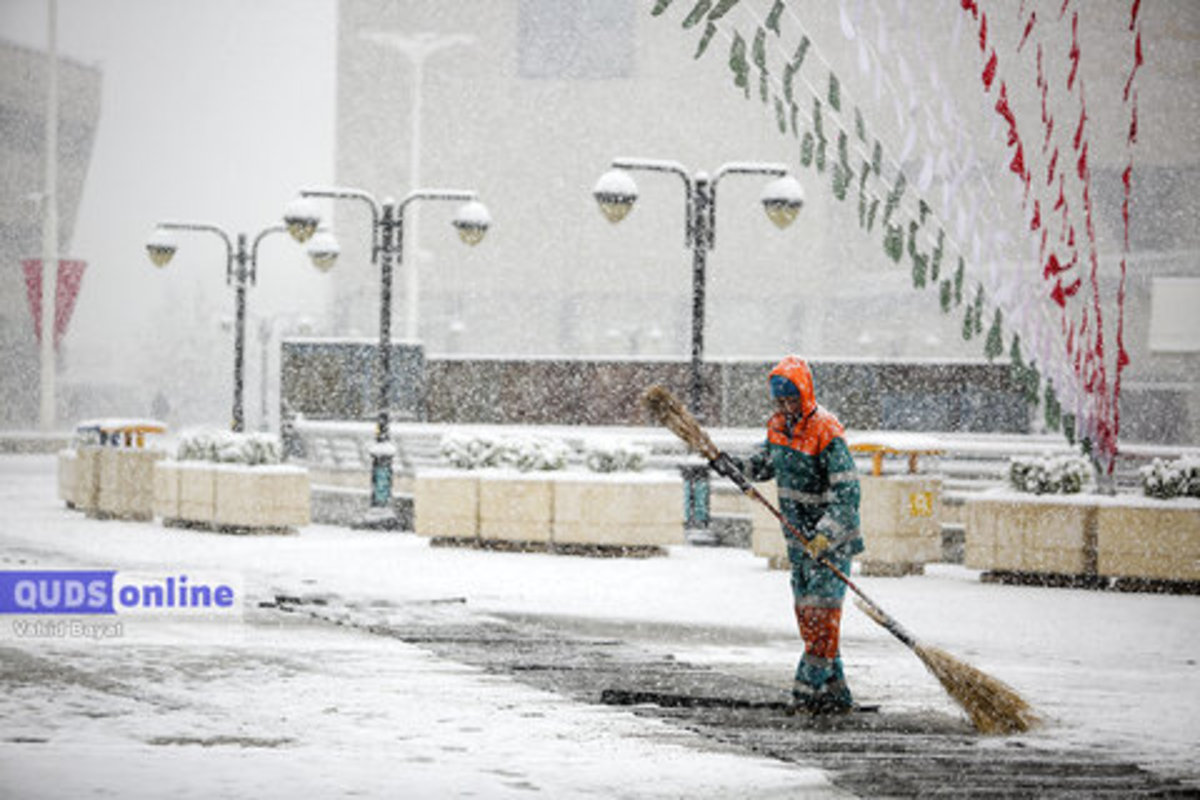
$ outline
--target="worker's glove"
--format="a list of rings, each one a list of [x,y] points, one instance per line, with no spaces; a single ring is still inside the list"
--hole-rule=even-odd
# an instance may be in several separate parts
[[[718,454],[717,458],[711,460],[710,464],[717,473],[731,480],[740,488],[744,491],[749,487],[749,482],[730,455],[722,451]]]
[[[831,545],[830,540],[824,535],[818,532],[804,543],[805,548],[809,556],[814,559],[819,559],[830,549]]]

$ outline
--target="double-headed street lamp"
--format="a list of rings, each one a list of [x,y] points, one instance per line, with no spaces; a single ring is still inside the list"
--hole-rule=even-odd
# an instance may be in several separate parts
[[[715,234],[717,187],[723,177],[731,174],[775,176],[775,180],[767,184],[760,197],[767,215],[779,228],[785,228],[794,221],[804,202],[803,190],[798,181],[789,174],[786,165],[774,163],[740,162],[724,164],[711,177],[705,172],[690,173],[678,162],[641,158],[615,158],[607,172],[596,183],[593,193],[604,216],[615,225],[628,215],[638,197],[637,187],[629,171],[640,171],[676,174],[682,180],[685,191],[685,246],[692,250],[693,264],[691,354],[689,405],[695,416],[702,418],[703,381],[702,370],[704,343],[706,254],[715,248]],[[697,541],[709,540],[707,533],[707,473],[702,469],[688,474],[687,527]]]
[[[234,359],[234,391],[232,415],[232,431],[244,432],[244,366],[246,299],[246,288],[255,284],[259,245],[266,236],[287,231],[284,226],[269,226],[260,231],[254,238],[251,247],[247,247],[248,235],[241,233],[236,234],[236,247],[230,235],[216,225],[200,222],[165,221],[159,223],[145,246],[150,259],[156,267],[166,267],[178,249],[172,231],[198,231],[216,234],[223,240],[226,250],[226,284],[234,286],[236,295]],[[331,234],[324,232],[313,238],[307,250],[313,265],[324,272],[332,267],[338,257],[339,249],[336,241]]]
[[[392,381],[391,368],[391,315],[393,266],[402,264],[404,214],[408,206],[419,200],[458,201],[463,202],[452,221],[463,243],[474,246],[482,240],[491,222],[487,209],[472,191],[433,189],[412,190],[400,203],[388,197],[381,204],[372,194],[359,189],[334,187],[302,189],[299,198],[290,204],[284,214],[287,229],[297,241],[304,242],[316,232],[321,218],[310,198],[351,199],[368,203],[372,213],[371,244],[371,261],[380,265],[381,276],[378,363],[378,407],[375,445],[371,448],[372,462],[371,509],[360,527],[395,529],[399,523],[391,502],[395,448],[390,439],[389,422]]]
[[[703,334],[705,310],[705,277],[707,252],[715,249],[715,231],[717,188],[721,179],[727,174],[743,174],[777,176],[763,190],[761,199],[768,217],[782,229],[793,223],[805,199],[801,186],[782,164],[743,162],[722,165],[711,178],[703,171],[692,176],[678,162],[637,158],[615,158],[612,163],[612,169],[600,177],[593,192],[603,214],[612,223],[618,223],[631,211],[638,196],[637,186],[628,171],[674,173],[682,179],[685,190],[685,246],[691,249],[693,257],[692,347],[689,404],[693,413],[700,416],[703,391],[701,369],[703,358]]]

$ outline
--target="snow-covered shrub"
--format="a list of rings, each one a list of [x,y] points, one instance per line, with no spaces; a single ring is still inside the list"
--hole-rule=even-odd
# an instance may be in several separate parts
[[[452,434],[443,438],[440,449],[443,459],[455,468],[468,470],[492,467],[514,466],[521,471],[562,469],[566,465],[569,453],[567,446],[560,441],[538,437],[496,437],[483,434]]]
[[[644,467],[648,452],[645,448],[624,440],[616,439],[592,440],[584,446],[584,462],[588,469],[597,472],[639,471]]]
[[[1038,494],[1073,494],[1081,492],[1092,476],[1092,469],[1090,463],[1086,457],[1075,455],[1046,457],[1012,458],[1009,467],[1009,480],[1014,489],[1022,492]]]
[[[238,433],[209,429],[198,429],[184,432],[179,441],[176,458],[181,461],[203,461],[250,465],[264,465],[279,464],[282,459],[282,449],[277,436],[265,433]]]
[[[222,432],[210,429],[187,430],[181,434],[177,450],[176,458],[180,461],[217,461],[216,455],[218,447],[218,440]]]
[[[440,449],[442,457],[453,467],[467,470],[499,466],[506,460],[505,444],[497,438],[483,435],[472,435],[450,434],[443,438]]]
[[[560,470],[566,466],[569,451],[566,445],[561,441],[539,437],[525,437],[509,440],[509,450],[511,461],[521,472]]]
[[[1162,499],[1187,496],[1200,498],[1200,458],[1185,456],[1172,461],[1156,458],[1151,464],[1140,469],[1143,492],[1146,496]]]

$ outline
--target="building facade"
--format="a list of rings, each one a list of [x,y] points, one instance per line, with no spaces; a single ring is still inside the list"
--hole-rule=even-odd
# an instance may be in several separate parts
[[[712,358],[768,358],[792,351],[823,358],[980,358],[983,335],[964,341],[961,307],[943,314],[935,283],[917,292],[907,258],[890,258],[876,229],[868,234],[858,202],[838,198],[826,169],[808,156],[796,128],[758,97],[756,26],[770,28],[771,1],[737,4],[747,73],[735,87],[737,43],[724,26],[706,43],[704,19],[688,25],[695,3],[566,0],[342,1],[339,8],[337,182],[401,200],[414,186],[476,189],[491,211],[493,227],[478,248],[463,248],[449,225],[453,207],[427,203],[406,218],[404,267],[397,276],[393,332],[414,331],[429,355],[687,356],[692,326],[692,259],[684,236],[684,193],[677,177],[635,173],[640,196],[630,217],[614,227],[599,215],[590,190],[615,156],[675,160],[694,175],[740,161],[782,162],[805,187],[806,203],[795,224],[781,232],[769,223],[757,203],[764,180],[732,174],[721,182],[714,249],[708,257],[705,350]],[[811,75],[837,74],[844,119],[852,108],[915,187],[925,186],[932,218],[957,237],[972,281],[1028,267],[1023,218],[1029,206],[1006,180],[1009,154],[992,102],[980,89],[976,51],[963,45],[957,3],[924,18],[919,6],[895,19],[851,14],[839,3],[787,7],[777,21],[791,37],[766,34],[767,50],[805,30]],[[1172,311],[1171,299],[1200,282],[1200,234],[1190,222],[1200,201],[1200,153],[1194,145],[1200,87],[1195,47],[1200,35],[1200,6],[1181,0],[1143,7],[1140,31],[1152,53],[1137,77],[1139,118],[1123,334],[1132,362],[1123,379],[1123,436],[1131,440],[1200,443],[1200,338],[1192,316]],[[1098,283],[1107,304],[1118,295],[1127,106],[1122,101],[1130,4],[1106,0],[1081,7],[1082,80],[1088,80]],[[366,211],[338,204],[335,223],[342,248],[331,315],[337,334],[368,337],[376,331],[379,273],[368,261]],[[975,193],[963,233],[964,194],[955,195],[937,157],[928,183],[921,153],[968,152],[976,165],[968,181]],[[1022,31],[1014,18],[993,14],[992,36],[1017,42]],[[835,97],[823,84],[804,87],[829,108]],[[416,270],[416,323],[410,310],[409,269]],[[1013,83],[1013,103],[1031,101],[1030,90]],[[1116,314],[1107,309],[1108,342],[1115,340]],[[769,90],[782,93],[777,70]],[[828,159],[838,154],[831,132]]]

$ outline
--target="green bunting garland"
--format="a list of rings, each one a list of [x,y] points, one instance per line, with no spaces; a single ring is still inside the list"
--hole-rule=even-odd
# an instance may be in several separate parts
[[[943,273],[946,233],[939,225],[933,250],[922,253],[917,238],[933,211],[918,193],[916,219],[911,219],[901,206],[907,186],[907,175],[898,169],[884,200],[883,186],[868,185],[869,179],[885,182],[882,141],[872,136],[860,107],[853,107],[853,136],[865,146],[871,144],[870,156],[862,158],[859,175],[851,169],[848,142],[848,122],[839,118],[844,106],[840,78],[830,69],[826,74],[826,92],[800,90],[818,84],[818,80],[797,82],[812,42],[803,33],[792,57],[781,64],[779,88],[771,91],[766,32],[782,37],[781,20],[787,8],[786,0],[775,0],[750,42],[727,20],[725,24],[732,37],[728,59],[734,86],[750,99],[750,68],[757,69],[760,100],[772,109],[781,136],[790,130],[799,140],[799,164],[823,172],[831,160],[831,190],[836,199],[843,202],[856,178],[858,186],[857,214],[860,227],[871,235],[882,202],[882,246],[887,257],[898,264],[906,252],[911,259],[913,288],[937,287],[942,313],[949,313],[954,307],[963,307],[962,337],[968,341],[983,334],[984,287],[978,282],[974,299],[964,305],[965,257],[959,254],[953,275]],[[1071,444],[1075,441],[1075,416],[1063,414],[1050,380],[1045,381],[1044,393],[1036,364],[1023,362],[1019,337],[1014,335],[1011,350],[1011,377],[1030,405],[1036,405],[1043,394],[1047,428],[1060,428]],[[716,36],[718,24],[740,0],[697,0],[681,23],[685,31],[705,22],[693,59],[699,59],[706,53]],[[1003,313],[997,307],[983,343],[984,354],[990,362],[1003,354]],[[812,98],[811,129],[803,129],[799,116],[805,93]],[[654,0],[650,14],[658,18],[670,7],[674,0]],[[837,130],[836,161],[829,151],[833,129]],[[835,116],[827,117],[822,103],[827,102]]]
[[[906,177],[903,172],[899,172],[892,190],[889,192],[885,206],[883,220],[886,224],[889,220],[897,207],[906,189]]]
[[[1001,308],[996,307],[992,324],[988,332],[984,347],[984,353],[989,362],[994,361],[995,358],[1002,354],[1003,350],[1002,327],[1002,315]]]
[[[708,14],[708,20],[711,22],[718,20],[722,17],[740,1],[738,0],[719,0],[716,7]]]
[[[765,47],[766,31],[761,27],[757,29],[752,48],[752,59],[755,66],[759,69],[760,79],[759,89],[762,102],[766,103],[768,99],[768,73],[766,61],[766,52]]]
[[[903,229],[898,225],[886,224],[885,235],[883,245],[884,251],[894,262],[898,263],[903,255],[904,245],[904,238]]]
[[[944,230],[939,228],[937,243],[932,254],[932,258],[930,264],[930,282],[935,283],[938,281],[941,261],[943,256],[944,238]]]
[[[774,32],[777,36],[781,34],[779,23],[780,18],[785,8],[784,0],[776,0],[774,5],[769,13],[765,24],[768,29]]]
[[[734,86],[743,89],[745,96],[749,97],[748,73],[749,69],[746,60],[746,43],[739,33],[735,33],[734,39],[731,45],[729,60],[729,66],[734,75]]]
[[[689,14],[683,21],[682,26],[685,30],[691,28],[704,19],[712,4],[711,0],[699,0]]]
[[[1050,430],[1058,430],[1062,424],[1062,413],[1060,404],[1055,393],[1052,381],[1047,379],[1044,398],[1044,420],[1046,427]]]
[[[693,58],[698,59],[704,54],[707,49],[717,30],[716,26],[711,22],[706,25],[704,33],[701,38]]]

